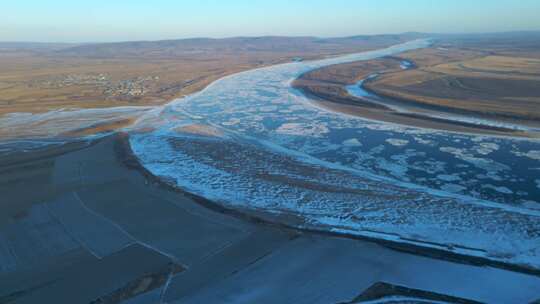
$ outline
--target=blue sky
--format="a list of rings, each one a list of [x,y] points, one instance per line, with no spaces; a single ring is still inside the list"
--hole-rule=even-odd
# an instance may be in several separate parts
[[[322,0],[155,0],[151,1],[133,0],[14,0],[3,2],[0,8],[0,41],[47,41],[70,42],[139,40],[150,40],[195,37],[215,37],[281,35],[298,36],[302,35],[323,36],[344,36],[362,34],[396,33],[410,31],[433,32],[480,32],[530,30],[540,30],[540,0]]]

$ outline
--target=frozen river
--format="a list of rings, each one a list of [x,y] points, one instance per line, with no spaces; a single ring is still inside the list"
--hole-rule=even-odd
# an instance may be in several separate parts
[[[226,205],[266,212],[285,218],[302,219],[298,225],[414,243],[497,260],[540,266],[540,145],[539,141],[459,134],[407,127],[365,120],[320,109],[290,86],[291,81],[306,71],[332,64],[371,59],[429,46],[429,40],[418,40],[386,49],[325,60],[285,64],[241,73],[219,80],[200,93],[174,102],[145,116],[140,122],[141,127],[153,128],[152,132],[134,134],[131,141],[135,152],[150,171],[173,181],[180,187]]]

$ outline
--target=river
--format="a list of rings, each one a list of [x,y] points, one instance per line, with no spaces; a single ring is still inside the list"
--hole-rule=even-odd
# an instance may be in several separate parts
[[[429,46],[430,40],[417,40],[385,49],[318,61],[289,63],[240,73],[218,80],[201,92],[148,112],[139,119],[136,128],[146,132],[133,132],[131,139],[133,150],[147,169],[182,188],[227,206],[273,215],[275,219],[300,226],[387,239],[399,242],[412,243],[507,262],[540,267],[540,141],[462,134],[409,127],[367,120],[329,111],[318,107],[290,85],[293,80],[306,71],[333,64],[378,58]]]

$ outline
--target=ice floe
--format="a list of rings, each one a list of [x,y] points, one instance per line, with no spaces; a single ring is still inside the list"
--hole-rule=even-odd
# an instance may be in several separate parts
[[[499,145],[495,143],[491,143],[487,142],[489,143],[480,143],[479,147],[476,147],[477,154],[478,153],[482,155],[488,155],[493,152],[498,150],[499,149]]]
[[[342,144],[345,146],[357,147],[362,146],[361,142],[357,139],[355,138],[351,138],[353,139],[344,140]]]
[[[484,188],[491,189],[497,192],[504,194],[513,194],[514,192],[506,187],[502,186],[499,187],[489,184],[481,186]]]
[[[308,136],[319,137],[323,135],[324,133],[328,133],[328,128],[324,125],[307,124],[297,123],[285,123],[279,127],[276,131],[278,133],[290,135]]]
[[[390,138],[385,141],[391,145],[395,146],[400,147],[406,146],[409,142],[408,140],[397,139],[395,138]]]
[[[540,150],[530,150],[532,151],[525,152],[517,151],[513,151],[514,154],[518,156],[525,157],[535,160],[540,160]]]

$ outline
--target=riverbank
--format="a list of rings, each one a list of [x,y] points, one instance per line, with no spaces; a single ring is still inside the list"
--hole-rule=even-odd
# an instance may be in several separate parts
[[[523,122],[523,127],[519,127],[521,122],[518,118],[511,119],[507,117],[489,116],[482,116],[478,113],[473,111],[466,112],[462,110],[422,103],[380,93],[375,89],[379,76],[399,74],[416,68],[416,64],[412,63],[406,65],[402,63],[408,61],[400,57],[388,57],[365,62],[349,63],[326,67],[303,74],[293,82],[293,87],[311,99],[317,105],[328,110],[372,120],[422,128],[463,133],[518,137],[529,137],[536,138],[540,136],[534,128],[527,127],[528,122]]]
[[[536,287],[540,282],[539,275],[521,274],[480,263],[455,260],[399,246],[289,228],[258,214],[227,208],[175,188],[144,170],[130,151],[126,135],[116,135],[90,142],[77,142],[2,156],[0,163],[3,200],[0,227],[0,242],[8,251],[1,251],[0,298],[19,303],[29,303],[38,298],[42,301],[56,301],[59,294],[73,302],[87,302],[98,299],[138,299],[144,303],[166,302],[179,303],[213,302],[224,297],[246,302],[268,303],[283,302],[295,298],[298,303],[326,303],[349,302],[378,282],[483,302],[503,302],[507,299],[529,302],[538,298]],[[474,289],[462,281],[463,276],[476,281]],[[411,295],[421,298],[426,293],[418,292]],[[55,251],[45,245],[55,242]],[[446,275],[433,277],[433,271]],[[280,267],[292,263],[298,267]],[[32,231],[40,231],[38,239]],[[20,246],[27,241],[30,246]],[[310,285],[304,283],[309,277]]]

